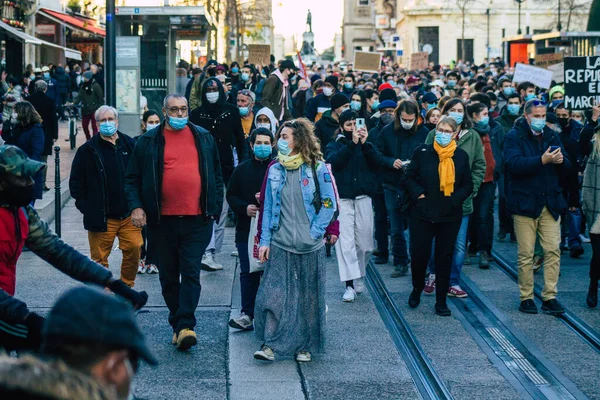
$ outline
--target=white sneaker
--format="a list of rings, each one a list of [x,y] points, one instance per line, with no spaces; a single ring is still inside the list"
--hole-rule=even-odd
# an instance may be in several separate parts
[[[590,243],[590,239],[582,234],[580,234],[579,237],[582,243]]]
[[[235,250],[231,252],[231,256],[234,257],[239,257],[239,253],[238,250]]]
[[[310,352],[306,351],[300,351],[296,356],[296,361],[301,362],[310,362],[311,360],[311,356]]]
[[[222,265],[217,263],[214,258],[214,254],[211,252],[206,252],[203,256],[201,264],[201,269],[205,271],[212,272],[220,270],[224,269]]]
[[[247,315],[245,314],[241,314],[241,316],[237,318],[233,318],[229,320],[229,326],[235,329],[244,330],[253,330],[253,322],[251,318]]]
[[[273,361],[275,358],[273,350],[269,347],[265,345],[263,345],[260,350],[254,353],[254,358],[259,360],[268,361]]]
[[[149,264],[147,272],[149,274],[158,274],[158,268],[153,264]]]
[[[358,295],[359,294],[363,293],[365,288],[364,277],[362,277],[354,280],[354,285],[355,291]]]
[[[345,292],[343,296],[343,302],[354,302],[356,294],[355,289],[351,287],[347,287]]]
[[[144,260],[140,260],[138,265],[138,269],[137,273],[140,274],[144,274],[148,272],[148,267],[145,263]]]

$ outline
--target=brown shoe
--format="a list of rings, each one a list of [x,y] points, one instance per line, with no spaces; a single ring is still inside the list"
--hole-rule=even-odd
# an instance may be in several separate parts
[[[196,345],[197,341],[196,333],[192,330],[187,328],[183,328],[177,336],[177,349],[182,350],[187,350]]]
[[[173,334],[172,343],[173,345],[177,345],[177,333],[175,333]]]

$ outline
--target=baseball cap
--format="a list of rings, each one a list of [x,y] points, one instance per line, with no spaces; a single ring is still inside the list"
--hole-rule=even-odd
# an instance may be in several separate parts
[[[42,71],[42,69],[38,67],[37,67],[35,68],[34,69],[34,73],[41,73]]]
[[[280,65],[281,68],[290,68],[288,69],[298,70],[293,61],[288,59],[286,59],[282,61]]]
[[[49,72],[49,68],[46,66],[45,66],[41,68],[41,71],[44,72]]]
[[[36,173],[45,169],[47,164],[30,159],[19,147],[11,145],[2,145],[0,148],[0,174],[8,173],[20,177],[34,177]]]
[[[394,110],[397,106],[397,102],[392,100],[385,100],[381,102],[378,107],[378,110],[389,108],[394,108]]]
[[[422,97],[421,102],[423,102],[431,104],[436,103],[437,105],[438,100],[436,95],[434,93],[428,92],[429,93],[425,93]]]
[[[394,90],[390,83],[384,82],[386,83],[382,83],[378,88],[378,91],[381,92],[386,89]]]
[[[86,286],[81,286],[72,289],[63,294],[54,305],[47,318],[42,334],[44,343],[58,341],[76,340],[83,343],[100,344],[126,349],[131,351],[151,365],[157,365],[158,361],[147,346],[144,336],[138,326],[132,306],[123,299],[108,294],[100,289]]]
[[[414,76],[410,76],[407,80],[407,84],[417,83],[420,79],[419,77]]]

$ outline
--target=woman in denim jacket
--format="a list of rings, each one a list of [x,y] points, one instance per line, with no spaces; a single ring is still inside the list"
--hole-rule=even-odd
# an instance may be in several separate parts
[[[314,133],[312,124],[305,117],[297,120],[284,123],[276,136],[279,153],[277,160],[267,171],[262,214],[259,257],[260,261],[265,263],[264,275],[257,296],[255,308],[255,328],[257,337],[263,341],[262,349],[253,355],[257,360],[273,361],[275,352],[281,355],[296,355],[296,360],[306,362],[311,360],[311,352],[323,352],[325,319],[325,290],[324,235],[337,210],[334,186],[330,173],[323,161],[318,141]]]

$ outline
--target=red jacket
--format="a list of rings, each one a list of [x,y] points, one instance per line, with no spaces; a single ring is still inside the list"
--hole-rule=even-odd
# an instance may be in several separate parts
[[[21,253],[27,237],[29,233],[29,224],[23,208],[19,208],[18,211],[8,208],[0,207],[0,288],[10,295],[14,296],[16,281],[16,265]],[[19,224],[17,229],[17,219]]]

